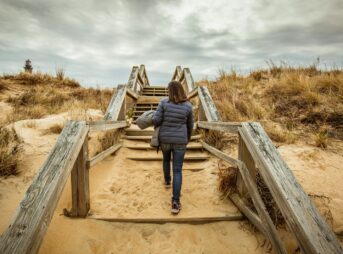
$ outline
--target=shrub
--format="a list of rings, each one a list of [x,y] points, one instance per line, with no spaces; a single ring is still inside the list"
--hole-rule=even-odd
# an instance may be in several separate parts
[[[13,128],[6,127],[4,126],[0,126],[0,176],[18,175],[18,170],[19,154],[21,147],[21,141],[16,132]]]

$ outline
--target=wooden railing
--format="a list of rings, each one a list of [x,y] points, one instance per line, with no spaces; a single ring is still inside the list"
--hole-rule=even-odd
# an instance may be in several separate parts
[[[314,205],[294,176],[292,172],[283,160],[270,139],[260,124],[255,122],[222,122],[219,114],[207,88],[203,86],[197,88],[193,82],[187,81],[185,75],[191,76],[190,72],[185,72],[186,68],[182,71],[181,67],[177,66],[172,79],[181,81],[189,87],[188,94],[189,99],[198,99],[195,106],[198,110],[197,120],[197,127],[201,129],[220,131],[232,133],[238,135],[239,139],[238,152],[238,158],[233,158],[219,150],[203,142],[202,143],[204,148],[217,157],[225,161],[238,168],[239,172],[237,179],[237,193],[230,195],[232,201],[250,221],[259,230],[269,239],[274,249],[278,253],[287,253],[285,248],[269,215],[258,191],[255,177],[258,170],[272,195],[286,222],[289,228],[295,237],[303,253],[343,253],[342,247],[331,229],[319,213]],[[244,202],[249,197],[251,198],[257,212],[253,212]]]
[[[137,100],[143,87],[150,85],[144,65],[138,67],[134,66],[127,85],[119,85],[111,99],[105,114],[103,121],[93,121],[89,122],[81,121],[69,121],[63,129],[57,140],[55,145],[27,191],[16,212],[8,228],[1,237],[0,242],[0,254],[27,253],[37,253],[50,222],[65,185],[70,174],[71,175],[72,191],[72,206],[69,212],[66,208],[64,214],[71,217],[83,217],[87,216],[90,206],[89,181],[89,168],[116,151],[121,147],[121,144],[116,144],[92,158],[88,159],[88,151],[87,136],[90,131],[106,131],[124,128],[128,126],[127,120],[125,122],[126,107]]]
[[[127,86],[138,94],[141,94],[142,91],[145,86],[150,86],[149,80],[144,65],[139,66],[141,67],[135,66],[133,66],[129,79]]]
[[[194,81],[190,71],[189,68],[185,68],[183,69],[179,66],[177,66],[172,77],[172,80],[175,80],[180,81],[186,92],[189,93],[195,88]]]

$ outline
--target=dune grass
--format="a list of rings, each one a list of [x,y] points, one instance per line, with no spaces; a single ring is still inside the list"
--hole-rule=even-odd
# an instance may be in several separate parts
[[[4,126],[0,126],[0,176],[5,176],[16,175],[19,173],[18,170],[19,154],[21,147],[21,141],[16,132],[13,128],[6,127]]]
[[[59,88],[41,85],[37,85],[26,90],[19,96],[9,97],[7,100],[13,107],[12,113],[8,115],[8,122],[13,122],[26,119],[38,119],[48,115],[69,111],[71,108],[75,109],[75,107],[86,109],[90,108],[99,109],[105,112],[106,109],[112,95],[112,90],[103,90],[91,88],[83,88],[79,87],[73,88]]]
[[[197,83],[200,85],[207,85],[224,121],[259,121],[264,127],[273,140],[279,142],[292,143],[302,134],[310,133],[316,135],[318,140],[317,145],[321,147],[326,147],[322,144],[325,137],[343,138],[343,71],[338,69],[326,71],[320,70],[314,65],[306,67],[295,67],[271,64],[268,70],[255,70],[246,76],[240,75],[233,71],[228,72],[220,71],[217,79],[213,80],[203,80]],[[326,125],[326,135],[322,136],[320,129]],[[225,99],[222,98],[225,93]]]

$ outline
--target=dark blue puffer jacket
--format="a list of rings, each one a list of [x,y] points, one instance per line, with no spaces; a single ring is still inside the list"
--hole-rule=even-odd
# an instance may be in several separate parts
[[[163,98],[160,102],[157,108],[153,117],[153,122],[155,126],[160,126],[159,135],[159,140],[161,143],[182,144],[187,144],[190,140],[194,124],[193,119],[192,104],[189,102],[184,102],[176,104],[169,102],[169,98]]]

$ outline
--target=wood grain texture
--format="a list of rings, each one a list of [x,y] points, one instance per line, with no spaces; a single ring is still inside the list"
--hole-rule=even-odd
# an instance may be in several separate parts
[[[104,120],[114,120],[114,121],[118,120],[118,118],[121,112],[123,105],[125,101],[126,91],[126,86],[124,85],[119,85],[117,88],[116,92],[112,97],[105,114],[104,116]]]
[[[256,177],[256,168],[255,163],[241,136],[239,134],[238,154],[238,160],[242,161],[246,166],[248,168],[249,172],[253,179],[257,178]],[[248,195],[248,191],[240,173],[237,176],[237,189],[240,196],[244,198]]]
[[[343,250],[338,240],[330,227],[326,223],[310,199],[296,179],[286,163],[282,160],[281,156],[259,123],[243,123],[239,131],[248,149],[255,161],[260,173],[285,219],[287,224],[296,238],[303,253],[320,253],[324,254],[337,253],[343,253]]]
[[[205,129],[221,131],[228,132],[235,134],[239,133],[238,132],[238,128],[242,125],[240,123],[236,122],[215,122],[197,121],[198,127]]]
[[[229,163],[234,166],[238,166],[239,165],[239,161],[233,158],[217,149],[202,141],[201,142],[202,146],[208,151],[217,157]]]
[[[146,65],[140,65],[139,72],[139,73],[143,80],[144,81],[143,86],[145,87],[149,87],[150,85],[150,83],[147,73],[145,66]]]
[[[56,206],[79,153],[87,135],[88,129],[85,122],[81,122],[69,121],[59,136],[53,148],[28,189],[15,214],[9,227],[2,236],[0,242],[0,253],[4,254],[7,253],[11,254],[16,253],[37,253],[46,231],[52,218]]]
[[[137,77],[139,72],[139,67],[137,66],[133,66],[129,78],[127,85],[128,85],[128,88],[133,89],[131,90],[136,91],[135,89],[135,85],[137,81]]]
[[[89,180],[89,173],[88,169],[86,165],[88,157],[88,143],[86,138],[85,141],[80,151],[71,173],[72,195],[72,208],[69,216],[76,217],[86,217],[90,208]]]
[[[103,120],[99,121],[95,121],[87,122],[87,125],[89,125],[89,130],[92,131],[104,131],[111,130],[115,129],[128,127],[128,123],[125,121],[110,121]]]
[[[191,99],[198,95],[198,91],[197,87],[194,87],[193,90],[192,89],[189,93],[188,91],[187,98],[190,99]]]
[[[120,144],[115,144],[106,150],[102,152],[88,160],[87,164],[87,168],[89,168],[93,166],[97,163],[101,161],[121,148],[122,145]]]
[[[285,248],[271,219],[268,213],[260,195],[259,194],[255,180],[250,174],[246,166],[243,162],[240,162],[238,168],[244,182],[247,188],[251,198],[260,218],[262,223],[266,228],[265,232],[267,237],[270,241],[276,253],[286,254],[287,252]]]
[[[130,88],[127,87],[127,95],[131,97],[132,99],[137,100],[139,98],[139,94],[138,94]]]
[[[171,80],[175,80],[180,81],[182,70],[181,66],[176,66],[176,67]]]
[[[247,207],[237,193],[234,193],[229,196],[230,199],[239,209],[247,218],[259,231],[267,237],[267,235],[266,231],[267,231],[266,227],[263,225],[261,220],[256,213],[252,211],[249,207]]]
[[[243,219],[243,217],[241,213],[236,213],[234,214],[228,214],[223,216],[209,217],[179,217],[177,216],[165,218],[117,218],[95,217],[88,217],[91,219],[102,220],[110,222],[134,223],[138,223],[161,224],[169,223],[186,224],[202,224],[215,222],[226,221],[238,221]]]
[[[219,112],[218,112],[216,107],[209,92],[207,87],[205,86],[200,86],[202,87],[198,87],[198,97],[199,97],[202,108],[204,111],[207,121],[211,122],[214,121],[221,121],[221,118]]]
[[[187,91],[186,91],[187,93],[192,91],[194,88],[195,87],[193,78],[189,68],[184,68],[183,70],[184,74],[184,78],[186,83]]]

